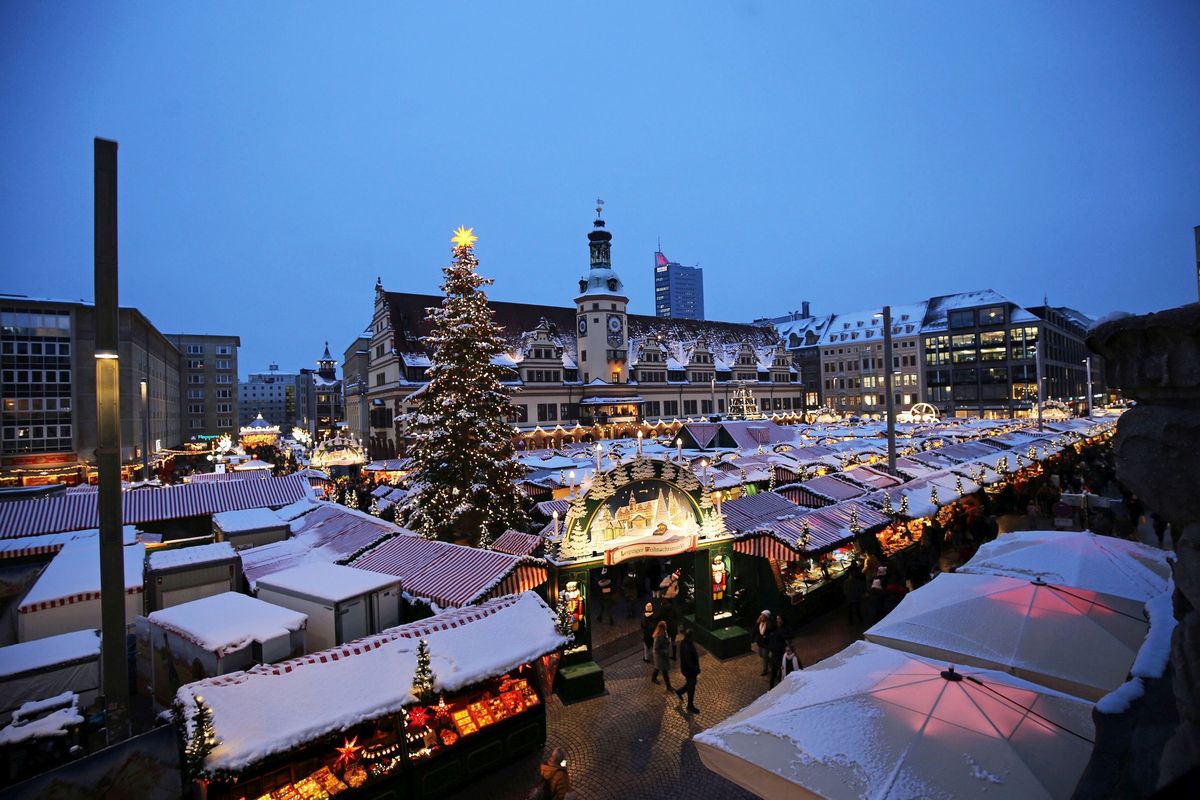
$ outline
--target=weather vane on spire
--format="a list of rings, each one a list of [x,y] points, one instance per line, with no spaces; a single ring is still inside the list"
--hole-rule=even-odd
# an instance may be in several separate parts
[[[597,205],[596,210],[597,214],[597,218],[600,218],[602,212],[602,208],[604,205],[604,201],[598,197],[596,200]]]

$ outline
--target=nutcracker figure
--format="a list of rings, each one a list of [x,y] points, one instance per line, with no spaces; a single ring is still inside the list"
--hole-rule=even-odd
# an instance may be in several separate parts
[[[577,581],[568,581],[564,590],[564,597],[566,601],[567,610],[572,620],[571,631],[578,631],[581,623],[584,617],[584,605],[583,598],[579,589]]]
[[[718,601],[723,599],[727,585],[727,575],[725,559],[723,555],[718,555],[713,558],[711,570],[712,574],[712,595],[714,600]]]

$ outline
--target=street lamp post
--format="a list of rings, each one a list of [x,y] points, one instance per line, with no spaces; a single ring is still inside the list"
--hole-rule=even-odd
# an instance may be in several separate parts
[[[140,393],[143,421],[143,445],[142,449],[143,461],[143,480],[148,481],[150,477],[150,464],[149,453],[150,429],[148,399],[148,380],[144,378],[140,380]]]
[[[1042,356],[1039,338],[1034,347],[1035,363],[1036,399],[1037,424],[1039,432],[1043,431],[1043,417],[1042,402],[1043,398],[1042,373]]]
[[[1087,397],[1087,416],[1091,418],[1093,411],[1093,401],[1094,397],[1093,392],[1091,365],[1091,357],[1089,356],[1084,359],[1084,363],[1086,367]]]
[[[885,371],[884,375],[885,407],[887,419],[887,466],[889,474],[896,475],[895,413],[894,402],[893,367],[891,319],[890,305],[884,305],[881,313],[883,325]]]

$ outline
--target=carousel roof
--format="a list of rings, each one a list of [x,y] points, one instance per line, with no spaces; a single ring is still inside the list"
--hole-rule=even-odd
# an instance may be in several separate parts
[[[248,433],[269,433],[273,432],[278,434],[280,428],[265,420],[260,412],[249,424],[240,428],[240,430],[243,434]]]
[[[317,447],[311,459],[312,466],[316,468],[361,465],[366,463],[366,455],[360,443],[349,437],[335,436],[321,442]]]

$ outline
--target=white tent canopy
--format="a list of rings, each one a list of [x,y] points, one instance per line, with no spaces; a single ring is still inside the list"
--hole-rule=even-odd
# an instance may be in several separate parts
[[[702,761],[710,769],[764,798],[855,798],[972,797],[1069,798],[1090,757],[1094,735],[1089,703],[1001,673],[973,668],[945,674],[946,665],[862,641],[856,644],[806,670],[791,673],[782,684],[727,720],[693,737]]]
[[[1082,589],[1064,588],[1006,577],[949,573],[908,594],[895,610],[865,633],[867,641],[949,662],[998,669],[1070,694],[1096,700],[1123,682],[1148,629],[1139,603]]]
[[[958,573],[987,574],[1028,579],[1038,578],[1051,584],[1094,591],[1143,603],[1165,591],[1172,570],[1166,552],[1145,545],[1086,532],[1037,531],[1007,534],[982,546],[971,560],[959,569]]]

